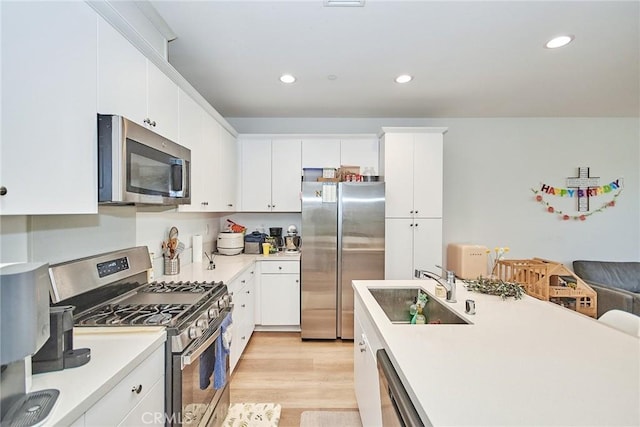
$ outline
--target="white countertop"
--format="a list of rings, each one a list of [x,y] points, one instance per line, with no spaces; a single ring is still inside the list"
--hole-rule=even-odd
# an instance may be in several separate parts
[[[353,281],[356,297],[360,299],[383,340],[386,349],[421,417],[436,426],[640,426],[640,339],[623,333],[600,323],[596,320],[551,303],[526,296],[521,300],[507,299],[467,291],[460,280],[457,285],[457,303],[445,303],[473,325],[397,325],[390,322],[367,288],[382,287],[421,287],[430,293],[430,298],[436,298],[433,280],[403,281]],[[465,315],[464,310],[466,298],[476,301],[476,315]]]
[[[276,261],[289,260],[300,261],[300,253],[291,254],[283,252],[268,255],[254,254],[241,254],[230,256],[220,255],[216,255],[214,259],[215,269],[211,270],[208,269],[209,261],[205,259],[204,262],[181,265],[179,274],[175,275],[166,275],[156,276],[153,280],[160,281],[221,281],[226,284],[232,281],[236,278],[248,267],[255,261]]]
[[[53,426],[69,425],[90,408],[121,380],[166,341],[165,327],[98,328],[84,327],[74,329],[74,348],[89,348],[91,352],[91,360],[83,366],[46,373],[33,375],[31,391],[47,389],[58,389],[60,393],[52,413],[44,424]]]

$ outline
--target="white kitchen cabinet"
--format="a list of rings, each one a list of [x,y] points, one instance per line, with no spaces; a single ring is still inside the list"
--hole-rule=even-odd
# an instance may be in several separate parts
[[[256,271],[255,262],[248,268],[242,272],[238,278],[228,284],[228,290],[234,304],[233,315],[233,328],[232,341],[230,351],[230,371],[233,371],[239,359],[250,339],[255,326],[255,283]]]
[[[341,164],[341,142],[339,138],[311,138],[311,139],[302,139],[302,168],[339,168]]]
[[[363,173],[365,168],[372,167],[375,175],[378,175],[379,167],[379,142],[377,136],[363,137],[345,138],[341,139],[340,150],[340,165],[356,165],[361,167],[361,173]]]
[[[154,418],[154,414],[164,414],[164,346],[160,346],[146,359],[142,362],[84,414],[85,425],[89,426],[106,425],[114,426],[119,425],[165,425],[161,415]]]
[[[442,264],[442,219],[436,218],[385,218],[385,279],[408,280],[413,278],[414,269],[424,269],[440,274],[440,270],[434,266]]]
[[[366,167],[372,167],[377,176],[379,165],[379,152],[378,148],[379,144],[378,139],[375,135],[368,136],[358,136],[350,137],[346,136],[324,137],[320,135],[311,137],[302,140],[302,168],[321,168],[325,167],[338,168],[342,165],[360,166],[362,173]]]
[[[180,140],[183,145],[191,149],[191,204],[178,206],[178,210],[182,212],[224,212],[235,211],[237,206],[237,150],[235,137],[224,128],[185,92],[180,91]]]
[[[355,307],[354,352],[354,387],[360,415],[363,426],[381,426],[382,422],[380,392],[378,376],[376,352],[382,347],[380,339],[366,315],[359,305],[359,302],[355,302]]]
[[[241,207],[244,212],[301,212],[301,207],[300,193],[301,189],[301,139],[286,139],[242,138],[240,143],[242,164],[241,179]]]
[[[218,166],[216,169],[217,176],[214,182],[217,189],[216,206],[216,211],[221,212],[234,212],[238,210],[238,166],[239,162],[238,155],[238,143],[235,137],[219,124],[215,122],[218,127],[219,142],[219,146],[217,158]]]
[[[381,173],[384,177],[386,189],[385,236],[385,279],[412,279],[414,268],[423,268],[431,271],[436,270],[436,265],[442,265],[443,146],[443,135],[447,128],[383,128],[384,133],[380,141]]]
[[[171,140],[179,142],[179,117],[180,91],[177,85],[139,51],[123,36],[107,22],[99,17],[98,40],[98,112],[102,114],[113,114],[122,115],[139,124]]]
[[[292,260],[262,261],[260,280],[261,325],[266,326],[293,327],[299,327],[300,323],[300,263],[298,259]]]
[[[1,133],[2,147],[0,154],[0,215],[57,214],[97,214],[97,136],[96,132],[97,18],[93,9],[83,2],[0,2],[2,37],[1,62]]]
[[[386,188],[386,217],[404,218],[408,217],[437,218],[442,218],[443,178],[443,136],[444,130],[440,128],[407,128],[406,132],[398,128],[382,128],[385,132],[381,141],[381,152]]]

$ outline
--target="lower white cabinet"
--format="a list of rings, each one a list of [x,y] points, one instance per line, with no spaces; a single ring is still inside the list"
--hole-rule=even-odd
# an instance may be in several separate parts
[[[106,425],[117,426],[164,425],[164,380],[165,358],[164,345],[159,347],[145,360],[114,387],[84,414],[84,426],[90,426]],[[74,425],[80,422],[79,418]]]
[[[435,265],[442,265],[442,218],[386,218],[385,223],[385,280],[412,280],[414,269],[425,269],[430,271],[439,272]]]
[[[380,339],[366,316],[360,308],[358,302],[355,302],[354,356],[354,387],[360,415],[363,426],[381,426],[382,422],[380,394],[377,365],[376,351],[382,347]]]
[[[228,290],[233,302],[233,320],[232,339],[230,351],[230,370],[232,373],[242,353],[246,347],[255,327],[254,313],[255,297],[255,262],[251,266],[242,272],[239,277],[228,284]]]
[[[300,260],[292,260],[262,261],[260,280],[260,285],[261,325],[266,326],[294,326],[299,327],[300,323]]]

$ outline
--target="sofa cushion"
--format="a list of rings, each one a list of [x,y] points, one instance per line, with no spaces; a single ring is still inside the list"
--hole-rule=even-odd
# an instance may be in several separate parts
[[[615,288],[622,289],[636,293],[640,293],[640,262],[622,262],[577,260],[573,262],[574,272],[583,280],[590,282],[595,282]]]

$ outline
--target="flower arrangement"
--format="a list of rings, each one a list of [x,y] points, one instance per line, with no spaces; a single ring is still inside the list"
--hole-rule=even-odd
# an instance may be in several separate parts
[[[491,265],[490,277],[494,277],[497,266],[499,261],[503,259],[505,255],[510,251],[509,247],[495,247],[494,250],[495,255],[492,257],[491,251],[487,249],[488,258]]]

